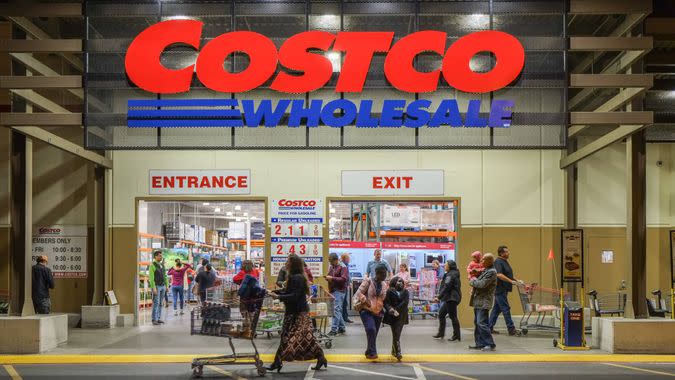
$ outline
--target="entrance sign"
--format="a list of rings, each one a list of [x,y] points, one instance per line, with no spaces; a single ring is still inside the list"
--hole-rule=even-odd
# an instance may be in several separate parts
[[[149,170],[149,194],[154,195],[245,195],[251,193],[251,183],[250,170]]]
[[[48,267],[52,270],[54,278],[87,278],[87,225],[54,225],[52,226],[41,226],[36,228],[33,234],[32,245],[32,260],[35,264],[37,256],[45,255],[48,259]]]
[[[302,199],[284,198],[271,200],[270,205],[271,255],[271,275],[276,276],[285,263],[289,254],[296,254],[304,260],[312,272],[313,276],[321,276],[323,272],[323,236],[324,204],[322,199]]]
[[[414,195],[425,195],[429,196],[434,195],[440,196],[444,195],[444,174],[443,170],[395,170],[371,171],[347,170],[342,172],[342,195],[348,196],[377,195],[393,195],[397,196]]]
[[[561,264],[562,282],[583,282],[583,230],[579,229],[573,229],[569,230],[561,230],[561,243],[562,251]]]

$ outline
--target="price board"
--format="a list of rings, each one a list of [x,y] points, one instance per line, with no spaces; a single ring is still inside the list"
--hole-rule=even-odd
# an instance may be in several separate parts
[[[307,264],[314,276],[321,276],[323,272],[323,236],[324,206],[322,200],[310,199],[280,199],[271,201],[270,219],[271,237],[271,274],[275,276],[285,264],[289,254],[298,254]]]
[[[57,225],[55,226],[43,226],[36,228],[33,235],[32,244],[32,250],[33,262],[36,262],[37,257],[43,255],[47,256],[48,260],[48,266],[52,271],[55,278],[87,278],[87,230],[86,226],[67,226]]]

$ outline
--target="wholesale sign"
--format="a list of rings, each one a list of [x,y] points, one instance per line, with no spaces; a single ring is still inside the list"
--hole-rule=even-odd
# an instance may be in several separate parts
[[[87,278],[87,227],[84,225],[55,225],[53,226],[40,226],[35,229],[32,240],[32,257],[34,263],[38,257],[43,255],[48,257],[48,267],[52,270],[54,278]]]
[[[314,276],[321,276],[323,272],[323,234],[324,208],[323,201],[319,199],[293,199],[286,198],[272,200],[270,205],[271,253],[272,275],[276,275],[285,264],[289,254],[298,254],[307,264]]]
[[[154,195],[245,195],[251,193],[251,185],[250,170],[149,170],[149,194]]]
[[[492,30],[469,33],[448,46],[446,32],[430,30],[415,32],[394,41],[394,31],[349,31],[334,33],[319,30],[301,32],[288,38],[278,49],[270,38],[252,31],[235,31],[222,34],[202,45],[202,21],[179,19],[159,22],[142,31],[130,44],[125,57],[125,68],[128,79],[141,89],[154,94],[173,94],[189,92],[195,75],[207,89],[227,94],[251,91],[271,81],[270,89],[289,94],[307,93],[323,88],[331,79],[335,70],[327,55],[331,52],[342,54],[335,93],[361,93],[363,89],[375,54],[386,54],[383,70],[388,83],[401,92],[412,93],[436,92],[441,78],[452,87],[462,92],[480,94],[500,90],[518,78],[524,66],[525,55],[523,45],[511,34]],[[353,125],[359,128],[409,128],[450,126],[455,127],[509,127],[515,102],[507,99],[496,99],[486,106],[478,95],[460,108],[456,99],[444,99],[437,103],[427,100],[385,99],[377,109],[372,98],[356,102],[346,99],[324,100],[280,99],[274,104],[268,99],[258,101],[232,99],[229,95],[219,99],[132,99],[128,101],[127,126],[144,128],[169,127],[274,127],[278,125],[317,127],[323,125],[336,128]],[[196,62],[179,69],[169,69],[161,63],[161,56],[168,47],[175,44],[187,45],[198,51]],[[490,52],[498,62],[489,72],[475,72],[470,67],[470,60],[479,52]],[[443,59],[440,68],[422,73],[413,66],[419,54],[434,54]],[[230,72],[223,63],[232,53],[245,53],[250,60],[244,71]],[[481,114],[481,109],[489,109],[489,115]]]

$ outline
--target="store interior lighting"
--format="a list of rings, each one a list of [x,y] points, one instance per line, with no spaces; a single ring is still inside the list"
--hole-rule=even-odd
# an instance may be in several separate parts
[[[218,207],[216,207],[214,211],[217,213],[220,213],[221,211],[222,210]]]

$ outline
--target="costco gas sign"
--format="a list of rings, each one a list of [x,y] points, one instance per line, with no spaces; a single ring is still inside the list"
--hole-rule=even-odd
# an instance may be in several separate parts
[[[461,92],[481,94],[501,89],[513,82],[522,72],[525,56],[523,46],[513,35],[498,31],[480,31],[463,36],[448,46],[446,32],[429,30],[412,33],[394,42],[394,32],[346,32],[306,31],[288,38],[279,48],[265,35],[248,31],[236,31],[223,34],[205,44],[201,43],[203,23],[196,20],[169,20],[152,25],[139,34],[129,46],[125,59],[126,72],[130,81],[147,92],[158,94],[188,93],[195,76],[206,88],[223,93],[240,93],[254,90],[269,82],[271,90],[294,94],[312,92],[325,86],[333,76],[334,68],[328,56],[329,52],[341,53],[342,59],[334,92],[343,93],[360,93],[364,88],[373,57],[377,54],[386,54],[383,70],[388,83],[399,91],[407,93],[427,93],[437,91],[440,79]],[[332,101],[295,99],[266,100],[258,101],[233,99],[228,95],[221,99],[182,99],[128,100],[128,127],[240,127],[277,126],[287,114],[285,122],[289,127],[326,125],[332,127],[406,127],[410,128],[450,126],[455,127],[508,127],[515,104],[510,100],[493,100],[487,108],[479,98],[471,100],[461,110],[456,99],[444,99],[436,103],[429,100],[386,99],[376,108],[373,99],[363,99],[357,102],[345,99],[337,99]],[[160,57],[167,48],[176,44],[188,45],[198,52],[196,62],[181,69],[169,69],[162,65]],[[471,58],[481,52],[489,52],[496,58],[496,64],[489,72],[475,72],[470,67]],[[422,53],[442,56],[442,67],[426,72],[418,71],[414,66],[415,58]],[[225,68],[224,61],[233,53],[247,54],[250,63],[242,72],[232,72]],[[489,116],[481,115],[481,109],[489,109]]]

